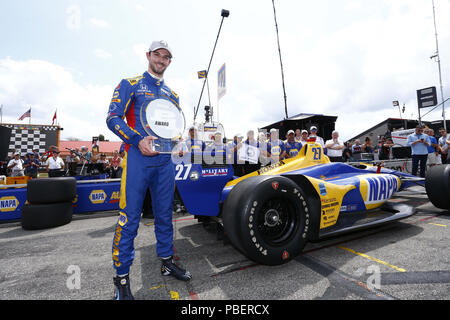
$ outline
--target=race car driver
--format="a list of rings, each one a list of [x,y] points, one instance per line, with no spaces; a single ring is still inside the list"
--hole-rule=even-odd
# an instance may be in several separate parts
[[[148,70],[141,76],[133,78],[123,79],[114,91],[106,121],[109,129],[125,142],[125,155],[122,162],[123,171],[121,181],[120,214],[116,226],[112,250],[113,264],[117,274],[113,281],[116,287],[116,300],[124,300],[133,299],[130,287],[129,273],[134,257],[134,240],[137,234],[141,214],[146,190],[150,190],[155,220],[156,252],[158,256],[162,261],[161,273],[165,276],[173,276],[180,280],[187,281],[191,279],[190,273],[174,263],[173,234],[172,215],[175,184],[175,170],[170,154],[160,154],[152,148],[152,144],[165,144],[171,142],[157,139],[149,127],[145,115],[145,109],[148,103],[156,99],[166,99],[178,106],[179,98],[164,82],[163,76],[166,69],[171,64],[172,52],[165,41],[154,41],[146,54],[149,63]],[[151,135],[147,133],[146,129],[150,131]]]

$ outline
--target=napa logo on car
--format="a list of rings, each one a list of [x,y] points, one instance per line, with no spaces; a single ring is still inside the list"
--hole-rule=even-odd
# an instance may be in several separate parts
[[[15,211],[19,205],[19,203],[18,199],[14,196],[5,196],[1,198],[0,199],[0,212],[8,212]]]
[[[94,204],[101,204],[105,202],[106,198],[107,197],[105,192],[102,190],[93,190],[90,195],[89,197],[90,201]]]
[[[400,186],[400,182],[398,177],[391,175],[368,175],[361,178],[361,192],[363,196],[364,202],[366,205],[370,205],[381,204],[385,202],[391,198],[394,193],[398,190]]]

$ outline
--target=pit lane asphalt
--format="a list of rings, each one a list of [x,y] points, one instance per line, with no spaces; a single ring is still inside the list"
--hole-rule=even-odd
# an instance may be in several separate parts
[[[176,254],[179,260],[193,275],[193,279],[186,283],[160,275],[160,263],[156,257],[153,219],[142,219],[138,236],[135,241],[136,255],[131,271],[131,285],[136,299],[160,300],[277,300],[291,300],[330,299],[335,300],[388,299],[450,300],[450,212],[438,209],[429,203],[422,187],[400,193],[392,200],[417,206],[417,214],[407,219],[381,227],[308,244],[302,255],[285,265],[273,267],[259,265],[249,260],[232,247],[216,240],[216,233],[196,221],[188,214],[174,216]],[[111,248],[117,212],[106,212],[98,214],[76,215],[71,223],[57,228],[37,231],[22,230],[20,223],[0,224],[0,300],[55,299],[89,299],[110,300],[113,296]],[[79,269],[80,288],[74,280]]]

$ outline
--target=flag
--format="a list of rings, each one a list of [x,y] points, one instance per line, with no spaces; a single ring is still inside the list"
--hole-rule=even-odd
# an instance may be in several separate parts
[[[224,63],[223,66],[219,69],[218,74],[218,99],[220,99],[225,95],[226,91],[226,67]]]
[[[57,115],[56,110],[52,119],[52,125],[54,125],[54,123],[57,117]]]
[[[198,79],[202,79],[206,78],[207,74],[207,71],[205,70],[201,70],[203,71],[198,71]]]
[[[21,116],[18,120],[22,120],[26,118],[27,117],[31,117],[31,108]]]

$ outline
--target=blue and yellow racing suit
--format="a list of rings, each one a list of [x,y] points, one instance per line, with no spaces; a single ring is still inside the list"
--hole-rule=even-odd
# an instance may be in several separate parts
[[[302,143],[298,142],[294,140],[293,142],[289,142],[289,140],[286,140],[284,144],[285,144],[285,150],[287,154],[288,154],[290,158],[296,157],[301,149],[302,149]]]
[[[162,154],[150,157],[142,155],[138,147],[140,141],[148,134],[145,129],[155,136],[148,126],[144,108],[152,101],[156,99],[166,99],[179,106],[179,97],[165,85],[163,80],[156,79],[146,72],[141,76],[122,80],[115,90],[111,102],[106,122],[109,129],[125,142],[125,155],[122,162],[123,173],[121,182],[120,213],[116,226],[112,250],[113,262],[118,274],[128,273],[134,258],[134,239],[136,238],[146,190],[150,190],[155,219],[156,249],[158,257],[168,257],[173,255],[173,231],[172,218],[173,200],[175,185],[175,169],[170,154]],[[161,144],[165,142],[156,139],[155,143]]]
[[[285,145],[283,141],[279,140],[274,141],[270,139],[269,140],[267,144],[267,152],[273,157],[281,157],[283,153],[285,150]]]

